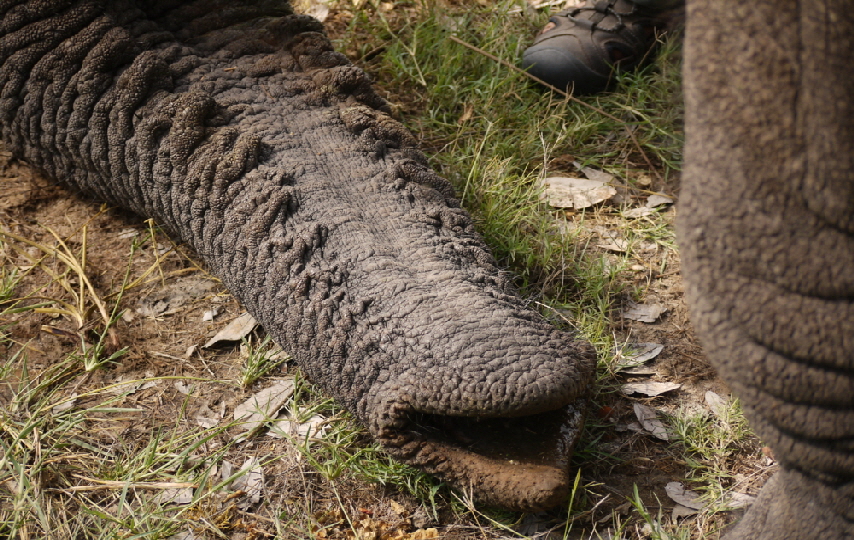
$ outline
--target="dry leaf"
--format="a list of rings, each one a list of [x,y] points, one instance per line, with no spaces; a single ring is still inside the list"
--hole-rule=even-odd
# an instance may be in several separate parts
[[[654,323],[667,309],[663,306],[655,304],[640,304],[630,303],[628,308],[622,314],[623,317],[628,319],[646,323]]]
[[[156,504],[163,506],[171,504],[178,505],[185,505],[191,503],[193,500],[193,488],[180,488],[178,489],[166,489],[157,494],[153,499]]]
[[[604,242],[597,244],[597,247],[608,250],[621,253],[627,251],[629,244],[628,240],[623,237],[618,231],[613,230],[600,226],[592,227],[592,232],[601,237]]]
[[[628,249],[629,244],[627,240],[622,239],[619,241],[605,243],[595,245],[602,249],[618,253],[625,253]]]
[[[326,418],[316,414],[304,422],[300,422],[289,415],[284,415],[272,422],[270,431],[266,434],[270,437],[275,438],[292,437],[299,441],[303,441],[309,438],[322,438],[326,430]]]
[[[78,393],[74,391],[71,396],[57,405],[52,408],[52,413],[57,414],[70,409],[74,406]]]
[[[657,371],[654,367],[648,366],[638,366],[634,367],[625,369],[620,369],[619,372],[623,374],[630,375],[639,376],[656,375]]]
[[[196,416],[194,419],[198,425],[206,429],[214,428],[219,423],[219,419],[210,417]]]
[[[327,0],[293,0],[292,5],[295,11],[316,18],[318,21],[323,22],[328,18],[330,8]]]
[[[642,394],[650,397],[654,397],[662,394],[671,391],[681,388],[682,385],[678,383],[665,382],[647,381],[648,382],[628,383],[621,386],[621,390],[626,394]]]
[[[233,473],[234,466],[231,462],[227,460],[222,460],[220,467],[220,480],[224,481],[231,477]]]
[[[594,169],[590,167],[580,167],[580,164],[578,162],[574,162],[574,164],[588,179],[604,183],[608,183],[614,180],[614,175],[600,170]]]
[[[628,344],[621,349],[617,351],[617,356],[622,358],[621,365],[627,367],[634,367],[639,366],[657,357],[664,350],[664,345],[655,343],[638,343]]]
[[[705,394],[705,402],[715,417],[721,418],[726,416],[727,402],[724,398],[712,391],[707,391]]]
[[[687,507],[680,504],[676,504],[673,509],[671,517],[675,522],[678,518],[685,517],[689,517],[694,515],[698,513],[698,510]]]
[[[184,277],[172,282],[163,289],[157,291],[140,301],[136,310],[137,313],[146,317],[155,317],[172,314],[178,312],[187,304],[198,298],[206,296],[216,285],[215,281],[194,277]]]
[[[399,503],[394,500],[390,499],[389,501],[392,511],[397,515],[402,517],[407,514],[405,507]]]
[[[671,204],[675,201],[671,198],[658,193],[648,196],[647,202],[645,206],[649,208],[654,208],[663,205],[667,204]]]
[[[633,406],[635,414],[644,430],[656,438],[667,441],[669,437],[664,425],[661,421],[657,419],[657,414],[655,410],[647,406],[634,402]]]
[[[665,490],[668,496],[675,502],[686,507],[696,510],[701,510],[705,505],[700,499],[699,494],[693,491],[685,489],[682,483],[678,482],[670,482],[665,486]]]
[[[543,195],[550,205],[557,208],[571,208],[580,209],[587,208],[611,198],[616,194],[616,189],[600,181],[576,178],[558,177],[552,177],[542,180],[545,187]]]
[[[246,501],[238,505],[244,509],[251,504],[255,504],[260,501],[264,483],[263,469],[260,465],[260,460],[255,457],[248,457],[239,471],[247,471],[243,475],[238,477],[232,482],[230,488],[236,491],[239,490],[246,492]]]
[[[185,532],[178,533],[171,536],[166,540],[203,540],[202,538],[197,536],[191,531],[187,531]]]
[[[640,208],[635,208],[622,212],[622,217],[629,219],[636,219],[646,217],[652,215],[656,213],[652,208],[646,207],[638,207]]]
[[[253,316],[248,313],[243,313],[229,323],[226,327],[221,330],[202,347],[208,348],[222,341],[238,341],[247,336],[255,327],[257,323]]]
[[[629,344],[617,349],[615,357],[616,368],[620,373],[634,375],[653,375],[657,372],[654,368],[644,366],[643,364],[657,357],[664,350],[664,345],[653,343],[637,343],[633,344]]]
[[[294,392],[294,381],[291,377],[279,381],[271,386],[258,392],[234,409],[234,420],[242,421],[248,433],[262,426],[264,422],[274,418]]]
[[[114,384],[109,387],[105,392],[116,395],[125,393],[130,395],[136,392],[136,391],[156,386],[156,382],[152,381],[145,383],[143,383],[138,380],[134,379],[123,382],[120,377]]]
[[[459,125],[463,124],[469,120],[473,117],[473,106],[467,103],[464,106],[464,110],[457,122]]]

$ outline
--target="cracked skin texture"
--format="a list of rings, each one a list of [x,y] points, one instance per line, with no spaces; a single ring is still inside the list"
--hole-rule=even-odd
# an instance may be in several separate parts
[[[591,347],[554,328],[519,298],[477,234],[447,182],[429,169],[412,136],[388,115],[387,104],[374,93],[366,75],[333,50],[316,20],[292,14],[284,2],[193,1],[0,0],[0,126],[6,147],[53,179],[154,220],[192,247],[313,380],[356,415],[391,454],[475,495],[481,501],[512,509],[537,510],[559,504],[568,494],[568,460],[580,425],[595,358]],[[507,431],[524,429],[530,445],[506,445]],[[475,441],[455,433],[478,433]]]
[[[728,3],[713,0],[688,1],[685,56],[686,159],[678,222],[687,295],[692,307],[692,317],[709,356],[741,400],[753,427],[783,467],[764,487],[757,502],[724,538],[728,540],[854,539],[854,70],[854,14],[851,3],[837,0],[805,3],[787,0]]]

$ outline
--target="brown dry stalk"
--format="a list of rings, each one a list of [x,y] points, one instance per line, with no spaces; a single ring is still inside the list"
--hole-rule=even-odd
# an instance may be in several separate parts
[[[468,43],[455,36],[451,35],[449,39],[500,64],[509,69],[515,72],[520,73],[546,87],[570,101],[580,104],[616,122],[625,126],[629,136],[651,171],[659,181],[663,180],[657,170],[656,170],[631,129],[626,122],[597,107],[579,99],[572,95],[548,83],[526,71],[482,49]]]
[[[100,490],[123,489],[127,487],[138,489],[146,489],[159,490],[189,488],[197,489],[199,485],[195,483],[183,482],[136,482],[112,481],[95,479],[75,474],[74,477],[84,481],[90,482],[96,485],[77,486],[73,486],[61,489],[61,491],[91,491]]]

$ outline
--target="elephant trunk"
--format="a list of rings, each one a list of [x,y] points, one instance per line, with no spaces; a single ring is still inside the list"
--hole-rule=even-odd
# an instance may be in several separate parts
[[[772,447],[784,470],[731,538],[850,538],[854,521],[854,82],[854,16],[846,2],[816,2],[807,7],[798,2],[761,1],[736,4],[699,0],[689,3],[685,76],[686,110],[686,166],[678,226],[692,316],[709,355],[743,403],[751,423],[763,441]]]
[[[14,154],[73,187],[155,220],[191,246],[312,379],[354,413],[391,454],[473,493],[480,500],[515,509],[536,510],[557,504],[567,493],[569,456],[581,426],[585,395],[595,360],[591,347],[554,328],[524,304],[496,264],[453,195],[450,185],[430,170],[410,134],[387,115],[388,105],[373,92],[366,75],[333,50],[315,20],[278,11],[279,2],[248,2],[248,8],[214,0],[181,3],[35,0],[4,9],[0,31],[1,135]],[[525,444],[507,444],[507,440],[523,433]]]

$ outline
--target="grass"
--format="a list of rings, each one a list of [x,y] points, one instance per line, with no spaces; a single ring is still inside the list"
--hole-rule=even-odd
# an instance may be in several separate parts
[[[542,24],[542,15],[533,18],[508,11],[517,4],[504,2],[485,9],[454,10],[445,5],[399,3],[412,9],[409,19],[392,33],[388,17],[379,12],[379,29],[368,30],[354,24],[341,41],[342,48],[350,48],[365,34],[387,34],[386,52],[366,67],[392,96],[404,98],[404,111],[414,110],[403,119],[417,133],[421,133],[435,167],[456,185],[465,206],[474,214],[480,230],[502,263],[519,278],[518,283],[524,294],[546,298],[551,306],[570,310],[588,338],[605,342],[610,324],[602,324],[623,285],[617,277],[631,257],[609,264],[586,249],[583,228],[567,233],[566,220],[579,222],[579,216],[566,217],[543,209],[538,182],[549,173],[572,172],[571,161],[617,174],[635,194],[644,194],[634,180],[649,173],[665,179],[677,174],[681,156],[681,142],[678,44],[667,42],[656,69],[622,77],[621,91],[592,98],[583,103],[569,102],[533,86],[524,76],[449,39],[454,36],[514,64],[528,41],[532,29]],[[662,232],[661,220],[644,221],[645,230],[623,223],[638,236],[661,234],[672,245],[672,232]],[[626,134],[631,130],[640,146],[634,146]],[[658,165],[654,171],[648,171],[647,159]],[[369,23],[363,14],[357,21]]]
[[[144,375],[157,351],[201,323],[187,315],[181,333],[167,327],[178,317],[147,320],[152,330],[137,341],[123,334],[134,327],[134,302],[174,279],[202,273],[175,250],[159,250],[159,232],[148,222],[123,246],[122,267],[111,274],[91,263],[100,210],[62,234],[54,227],[13,227],[0,220],[0,465],[0,536],[10,538],[168,538],[191,531],[197,538],[359,538],[378,537],[412,540],[438,523],[460,538],[524,537],[525,524],[536,518],[481,507],[428,476],[389,459],[345,411],[293,371],[286,356],[262,335],[250,335],[238,350],[184,352],[176,343],[168,352],[170,375]],[[618,314],[625,301],[643,302],[659,278],[679,270],[670,211],[626,219],[622,210],[639,206],[652,191],[674,194],[682,158],[679,39],[665,40],[657,61],[645,70],[619,77],[618,91],[573,101],[541,90],[516,71],[451,39],[455,38],[513,64],[547,14],[529,12],[516,2],[481,5],[367,0],[357,10],[342,0],[336,43],[377,79],[403,122],[421,136],[432,165],[451,181],[502,265],[516,276],[518,289],[559,326],[572,328],[595,345],[601,360],[589,423],[577,453],[578,475],[568,507],[548,515],[548,527],[557,538],[627,538],[715,538],[715,514],[733,484],[739,460],[756,449],[737,404],[728,404],[723,415],[713,416],[687,407],[670,411],[665,421],[677,442],[653,448],[668,460],[681,463],[691,485],[715,506],[690,524],[672,523],[653,496],[638,490],[603,495],[599,472],[625,465],[627,453],[607,446],[615,424],[597,413],[622,406],[616,355],[627,339]],[[299,423],[321,418],[325,432],[282,440],[257,436],[243,441],[240,427],[220,413],[264,386],[282,369],[292,372],[297,386],[287,409]],[[624,201],[580,211],[555,210],[543,204],[541,180],[550,175],[578,175],[575,163],[615,175]],[[247,457],[258,459],[267,489],[261,503],[251,506],[233,481],[252,473],[239,469]],[[47,333],[65,347],[48,363],[41,339],[19,339],[28,323],[33,337]],[[602,228],[619,235],[627,243],[623,252],[600,248]],[[600,505],[617,500],[631,509],[603,519]],[[179,505],[164,502],[164,493],[186,497]],[[223,300],[217,294],[196,302]]]
[[[288,361],[290,357],[271,341],[273,340],[267,335],[257,344],[253,342],[252,335],[248,338],[244,338],[241,343],[241,353],[244,357],[244,362],[239,381],[242,387],[247,388],[272,372]]]

